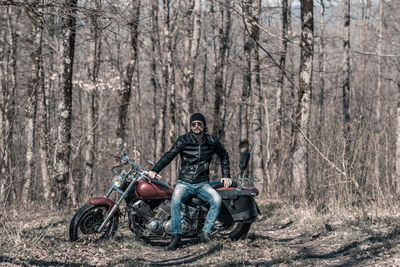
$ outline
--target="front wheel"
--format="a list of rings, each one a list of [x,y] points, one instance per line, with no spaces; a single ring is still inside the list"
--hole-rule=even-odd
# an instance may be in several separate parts
[[[115,235],[118,226],[119,220],[118,214],[114,215],[105,226],[101,232],[98,232],[97,230],[106,217],[109,206],[105,204],[99,204],[95,205],[90,202],[88,202],[77,211],[71,221],[69,231],[70,241],[96,242],[102,240],[106,239]]]
[[[224,223],[219,223],[221,224],[217,227],[217,236],[219,236],[223,238],[228,238],[233,241],[236,241],[245,237],[249,231],[252,223],[234,223],[230,224]]]

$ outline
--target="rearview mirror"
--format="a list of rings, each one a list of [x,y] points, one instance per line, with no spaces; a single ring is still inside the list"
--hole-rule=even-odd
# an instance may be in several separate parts
[[[244,152],[241,157],[239,165],[240,170],[242,171],[246,170],[247,166],[248,166],[249,160],[251,155],[250,152]]]

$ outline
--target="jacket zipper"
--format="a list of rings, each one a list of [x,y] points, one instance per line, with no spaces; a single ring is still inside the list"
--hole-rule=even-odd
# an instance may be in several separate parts
[[[196,174],[197,170],[199,166],[199,163],[201,155],[201,148],[202,142],[199,146],[199,154],[196,168],[194,172],[192,177],[192,181],[194,181],[194,177]]]

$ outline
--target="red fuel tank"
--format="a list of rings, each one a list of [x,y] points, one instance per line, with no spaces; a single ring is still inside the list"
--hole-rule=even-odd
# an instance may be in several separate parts
[[[171,199],[173,193],[173,189],[171,187],[164,183],[160,181],[155,179],[151,179],[151,181],[140,180],[136,186],[136,195],[140,198],[145,200],[154,199]]]

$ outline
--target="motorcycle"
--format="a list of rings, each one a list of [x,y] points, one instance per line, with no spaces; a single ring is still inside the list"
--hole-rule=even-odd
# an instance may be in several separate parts
[[[148,175],[150,171],[141,168],[126,155],[121,149],[119,158],[120,164],[111,168],[115,179],[105,196],[92,198],[76,211],[70,223],[69,232],[70,241],[97,242],[114,236],[117,232],[119,221],[123,214],[119,208],[125,199],[125,209],[124,213],[128,220],[129,229],[140,239],[146,241],[153,239],[167,239],[171,237],[171,228],[170,215],[173,190],[170,186],[160,181],[159,176],[152,180]],[[225,188],[219,179],[209,183],[222,196],[222,206],[211,236],[218,238],[228,238],[235,241],[245,237],[250,229],[252,223],[256,221],[260,211],[254,198],[260,193],[256,187],[239,187],[235,179],[229,188]],[[209,208],[207,203],[198,198],[194,197],[183,204],[181,212],[183,237],[197,238],[200,234]],[[239,179],[244,179],[243,174],[249,164],[250,152],[246,152],[242,155],[239,166],[241,173]],[[109,196],[114,192],[121,194],[115,203]],[[152,161],[147,161],[153,165]]]

